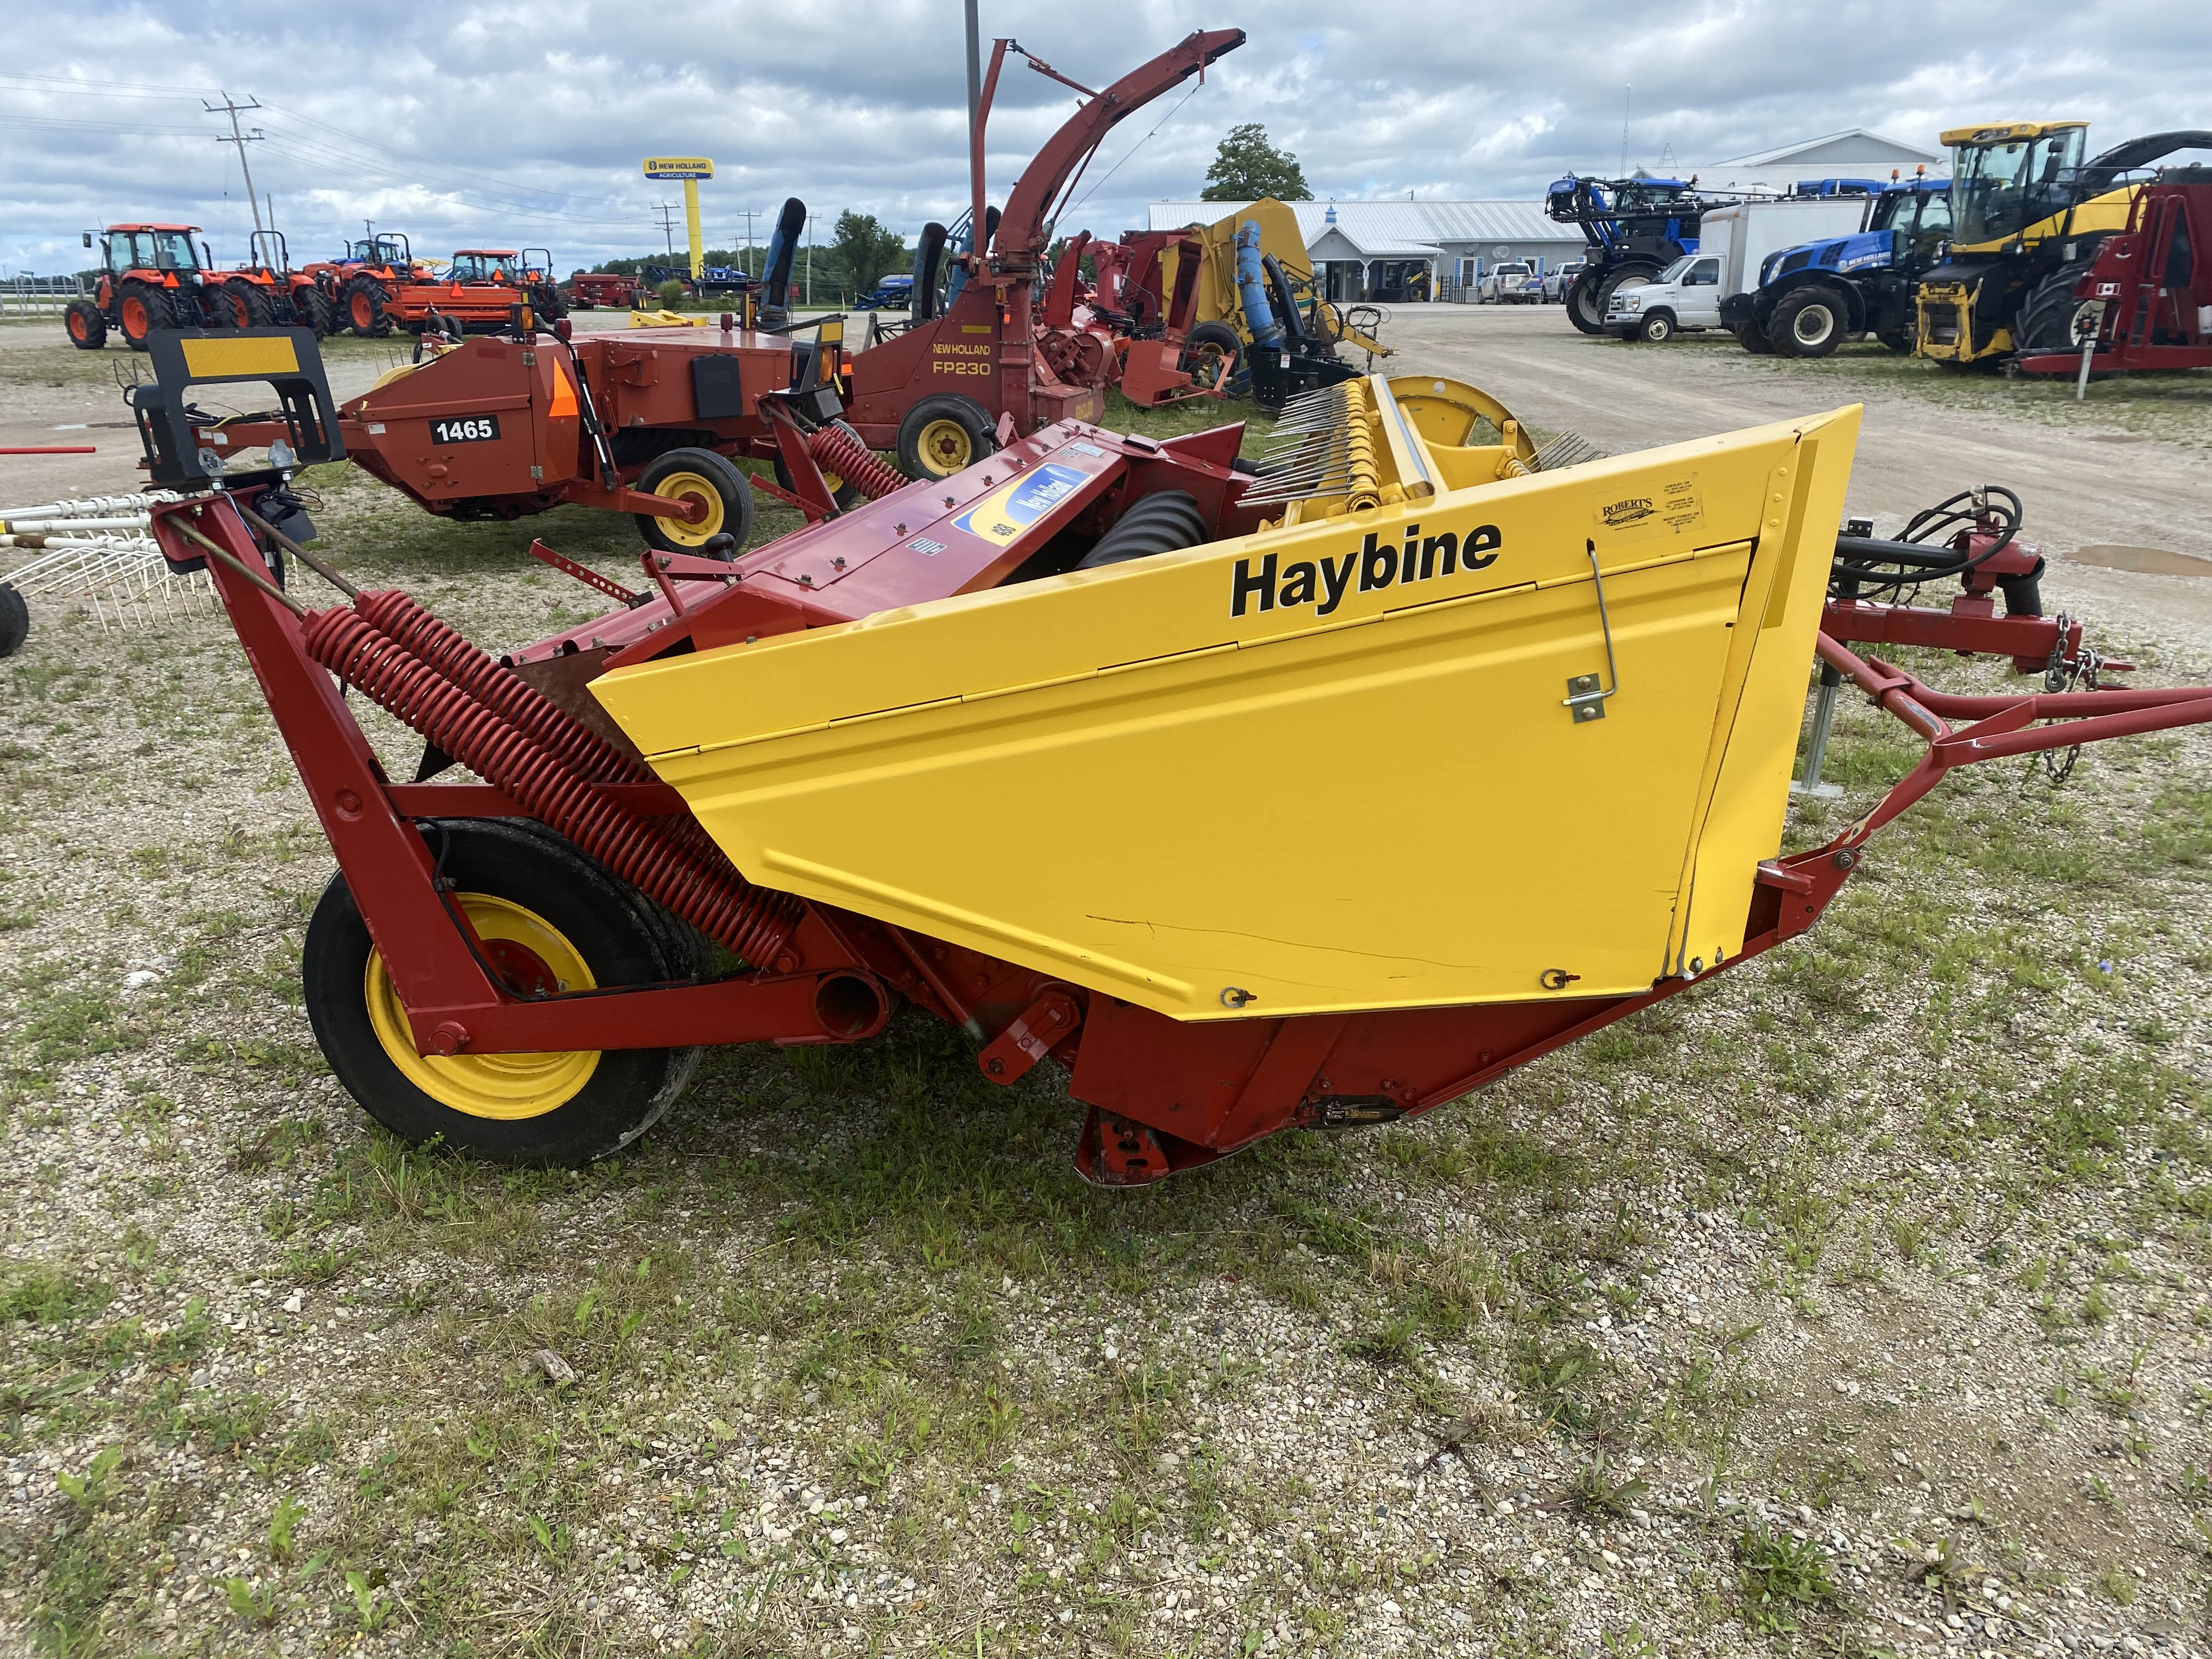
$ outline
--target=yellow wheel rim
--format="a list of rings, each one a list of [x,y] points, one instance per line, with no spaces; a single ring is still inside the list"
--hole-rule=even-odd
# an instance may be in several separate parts
[[[441,1104],[471,1116],[509,1121],[532,1118],[553,1111],[574,1097],[592,1078],[601,1051],[581,1051],[423,1056],[416,1054],[402,1001],[376,951],[372,948],[365,970],[365,995],[371,1024],[387,1055],[408,1081]],[[505,899],[477,893],[459,893],[457,899],[480,939],[497,955],[496,944],[507,941],[533,956],[556,981],[544,989],[570,991],[596,988],[596,982],[582,957],[560,932],[531,910]]]
[[[655,520],[671,541],[685,547],[698,547],[723,529],[726,512],[720,492],[708,477],[691,471],[672,472],[651,487],[651,494],[672,499],[703,501],[707,509],[705,517],[694,523],[671,517],[659,517]]]
[[[926,423],[920,435],[917,450],[924,464],[938,477],[947,477],[965,468],[974,460],[972,435],[958,421],[941,417]]]

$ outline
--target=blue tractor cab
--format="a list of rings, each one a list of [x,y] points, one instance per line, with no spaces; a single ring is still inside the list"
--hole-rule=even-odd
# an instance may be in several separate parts
[[[1778,251],[1762,262],[1757,287],[1723,301],[1720,316],[1748,351],[1808,357],[1829,355],[1846,337],[1871,331],[1894,352],[1912,351],[1917,280],[1936,264],[1950,233],[1948,180],[1921,178],[1887,185],[1871,198],[1861,231]]]

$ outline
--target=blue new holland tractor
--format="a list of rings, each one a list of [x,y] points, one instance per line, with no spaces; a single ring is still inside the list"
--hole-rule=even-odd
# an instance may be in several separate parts
[[[1893,351],[1908,356],[1914,349],[1917,289],[1921,277],[1936,264],[1950,231],[1948,180],[1917,178],[1888,185],[1872,197],[1862,231],[1777,251],[1762,264],[1758,286],[1723,300],[1719,315],[1748,352],[1800,357],[1824,356],[1846,338],[1871,332]]]

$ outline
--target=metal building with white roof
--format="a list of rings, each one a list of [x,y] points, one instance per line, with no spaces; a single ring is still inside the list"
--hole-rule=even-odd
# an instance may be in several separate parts
[[[1539,201],[1382,201],[1291,202],[1290,206],[1328,299],[1400,301],[1412,296],[1416,276],[1425,278],[1429,292],[1471,284],[1480,272],[1502,259],[1525,260],[1542,270],[1582,255],[1584,242],[1577,228],[1550,221]],[[1187,199],[1152,203],[1147,228],[1160,231],[1217,221],[1249,206],[1249,203]]]

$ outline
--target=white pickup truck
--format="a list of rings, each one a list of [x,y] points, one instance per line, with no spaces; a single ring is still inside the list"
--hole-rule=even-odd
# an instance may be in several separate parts
[[[1525,262],[1503,262],[1495,265],[1479,280],[1477,294],[1478,303],[1541,303],[1542,295],[1540,281],[1531,264]]]
[[[1541,282],[1542,300],[1547,303],[1562,303],[1568,289],[1587,266],[1587,259],[1580,258],[1568,260],[1544,274]]]
[[[1622,283],[1609,297],[1605,321],[1607,329],[1626,340],[1665,341],[1677,331],[1723,328],[1719,309],[1723,298],[1757,286],[1759,267],[1768,253],[1821,238],[1856,232],[1868,200],[1859,195],[1752,200],[1704,214],[1697,251],[1683,255],[1648,283]]]

